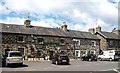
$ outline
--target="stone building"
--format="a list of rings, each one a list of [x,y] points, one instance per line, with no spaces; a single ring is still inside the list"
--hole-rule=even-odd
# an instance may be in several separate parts
[[[115,28],[115,30],[114,28],[112,32],[107,32],[101,31],[101,27],[99,25],[96,29],[96,33],[95,33],[100,40],[100,49],[104,51],[105,50],[119,50],[120,48],[120,39],[119,32],[120,34],[120,29]]]
[[[49,51],[52,56],[54,52],[60,50],[65,50],[67,54],[71,55],[69,56],[74,56],[76,50],[80,51],[79,55],[80,54],[81,55],[85,53],[98,53],[99,49],[99,43],[100,39],[96,36],[91,33],[92,32],[87,32],[72,30],[68,30],[67,28],[68,24],[67,26],[66,22],[63,22],[62,26],[59,28],[49,28],[43,27],[33,26],[29,23],[31,22],[29,19],[25,20],[24,25],[10,24],[0,23],[0,28],[2,36],[2,47],[3,55],[7,49],[12,50],[17,50],[21,51],[22,54],[25,55],[28,53],[30,53],[36,55],[47,54]],[[89,31],[91,31],[90,29]]]

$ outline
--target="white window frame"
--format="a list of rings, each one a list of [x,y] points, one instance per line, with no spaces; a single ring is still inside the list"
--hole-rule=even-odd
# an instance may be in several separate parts
[[[91,44],[93,43],[94,44],[90,46],[96,47],[94,46],[96,46],[96,41],[91,41]]]
[[[75,44],[80,46],[80,39],[73,39],[74,42],[77,42],[77,44]]]

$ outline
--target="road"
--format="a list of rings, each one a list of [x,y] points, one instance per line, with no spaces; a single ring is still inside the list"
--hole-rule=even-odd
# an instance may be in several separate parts
[[[48,61],[28,61],[30,62],[26,61],[24,62],[24,66],[22,67],[11,67],[13,68],[9,67],[3,67],[2,70],[5,71],[117,71],[119,65],[117,61],[115,62],[114,60],[113,62],[107,61],[103,61],[91,62],[76,60],[71,60],[71,64],[69,65],[55,65],[50,63],[52,62]]]

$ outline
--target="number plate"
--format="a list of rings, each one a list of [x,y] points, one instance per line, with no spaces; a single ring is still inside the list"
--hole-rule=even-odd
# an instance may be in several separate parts
[[[66,62],[66,60],[62,60],[62,62]]]
[[[14,59],[11,59],[15,61],[20,59],[16,58],[13,58]]]

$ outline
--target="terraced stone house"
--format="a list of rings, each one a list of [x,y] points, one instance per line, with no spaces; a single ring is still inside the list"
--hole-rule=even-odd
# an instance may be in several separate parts
[[[120,29],[114,28],[112,32],[108,32],[102,31],[100,26],[96,28],[96,33],[95,33],[100,40],[100,50],[104,50],[102,51],[109,50],[120,50],[120,35],[119,35],[120,33]]]
[[[87,53],[97,53],[99,52],[99,48],[100,44],[99,45],[100,40],[97,36],[92,34],[91,31],[92,31],[90,28],[89,32],[80,31],[72,30],[67,29],[67,25],[64,21],[61,27],[62,28],[49,28],[43,27],[33,26],[29,23],[31,22],[28,18],[26,21],[25,19],[24,25],[14,24],[10,24],[0,23],[0,28],[2,35],[2,48],[3,54],[4,54],[6,50],[17,50],[21,51],[22,54],[25,55],[28,53],[30,53],[37,56],[41,57],[41,55],[46,54],[49,52],[51,56],[52,56],[54,52],[60,50],[64,50],[68,55],[72,57],[73,56],[80,57],[80,55]]]

